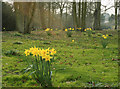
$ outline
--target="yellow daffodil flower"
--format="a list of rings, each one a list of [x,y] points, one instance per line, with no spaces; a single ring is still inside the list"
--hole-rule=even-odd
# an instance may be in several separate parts
[[[53,55],[57,53],[56,52],[54,48],[53,47],[50,51],[52,56]]]
[[[45,57],[45,61],[50,61],[50,59],[53,58],[49,56],[51,55],[46,55]]]
[[[45,31],[49,31],[51,29],[48,28],[46,29],[45,30]]]
[[[74,40],[71,41],[74,42]]]
[[[106,37],[105,35],[104,39],[108,38]]]
[[[74,30],[74,29],[75,28],[71,29]]]
[[[67,29],[64,30],[67,31]]]
[[[105,36],[106,35],[102,35],[103,39]]]
[[[47,50],[42,49],[41,52],[42,58],[46,58],[44,57],[48,54]]]
[[[23,52],[27,55],[26,56],[30,55],[30,50],[25,50],[25,52]]]

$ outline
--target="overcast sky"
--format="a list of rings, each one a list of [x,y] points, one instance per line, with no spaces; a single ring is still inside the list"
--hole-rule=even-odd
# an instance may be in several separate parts
[[[107,6],[106,9],[114,5],[114,0],[101,0],[101,4],[105,6]],[[112,8],[106,11],[106,13],[109,13],[110,15],[115,13],[114,7],[112,7]],[[104,12],[105,7],[101,6],[101,8]],[[10,0],[2,0],[5,1],[12,1]],[[74,0],[70,0],[68,1],[72,1]],[[17,0],[20,1],[22,0]],[[24,1],[25,0],[23,0],[23,1]],[[102,13],[103,13],[103,12],[102,11]]]

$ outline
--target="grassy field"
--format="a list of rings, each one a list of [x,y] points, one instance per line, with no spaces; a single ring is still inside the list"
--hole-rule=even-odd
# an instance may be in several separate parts
[[[52,81],[53,87],[117,87],[118,85],[118,60],[117,62],[118,56],[118,32],[109,30],[110,31],[98,31],[94,34],[92,34],[92,37],[88,37],[85,33],[85,32],[76,31],[72,31],[72,37],[67,37],[66,32],[61,30],[57,30],[59,31],[51,31],[51,35],[46,35],[48,34],[44,31],[34,31],[30,34],[23,35],[16,32],[3,32],[2,35],[2,76],[3,74],[2,81],[3,87],[17,86],[18,87],[39,87],[41,86],[30,77],[28,73],[23,74],[23,69],[27,67],[26,59],[27,60],[31,59],[29,58],[31,57],[26,57],[24,53],[25,49],[35,46],[42,48],[48,48],[48,47],[56,49],[57,52],[55,58],[55,62],[53,62],[51,67],[52,71]],[[103,49],[101,43],[101,37],[97,36],[98,33],[111,35],[107,38],[109,38],[109,43],[106,49]],[[15,53],[11,54],[10,53],[11,51],[15,51]],[[74,42],[71,41],[74,40]]]

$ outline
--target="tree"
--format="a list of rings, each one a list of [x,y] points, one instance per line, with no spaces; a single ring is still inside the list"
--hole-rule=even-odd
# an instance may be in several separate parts
[[[77,19],[76,8],[76,4],[75,0],[73,2],[73,20],[75,30],[77,27]]]
[[[36,6],[36,3],[34,2],[14,2],[14,7],[16,14],[16,22],[18,31],[24,33],[24,34],[32,32],[31,31],[31,27],[30,27],[32,22],[35,10]]]
[[[79,4],[78,15],[78,25],[80,28],[81,24],[81,0],[79,0]]]
[[[84,1],[86,0],[83,0],[82,3],[82,19],[81,19],[82,21],[81,26],[83,32],[86,27],[86,12],[87,2]]]
[[[2,27],[5,28],[3,31],[5,30],[8,31],[12,31],[16,30],[16,26],[15,13],[13,10],[13,7],[8,3],[2,2],[2,11],[1,9],[2,15],[2,21],[1,19],[2,23]]]
[[[115,2],[115,29],[117,29],[117,21],[118,23],[117,18],[117,2]]]
[[[100,30],[101,28],[100,27],[100,23],[101,19],[100,21],[101,15],[101,0],[100,2],[96,2],[96,8],[94,14],[94,24],[93,28],[96,30]]]
[[[119,2],[119,8],[118,19],[118,29],[120,29],[120,0]]]

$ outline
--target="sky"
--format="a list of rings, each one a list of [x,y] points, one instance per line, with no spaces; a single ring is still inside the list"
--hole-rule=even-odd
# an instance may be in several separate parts
[[[107,7],[106,8],[106,9],[112,6],[114,6],[114,0],[101,0],[101,4]],[[112,7],[112,8],[106,11],[106,13],[109,13],[110,15],[115,13],[114,7]],[[102,12],[103,13],[105,13],[105,10],[104,12],[105,8],[106,7],[101,6]],[[10,0],[2,0],[5,1],[12,1]],[[72,1],[74,0],[70,0],[68,1]],[[17,0],[19,1],[21,0]],[[24,1],[25,0],[23,0],[23,1]]]

